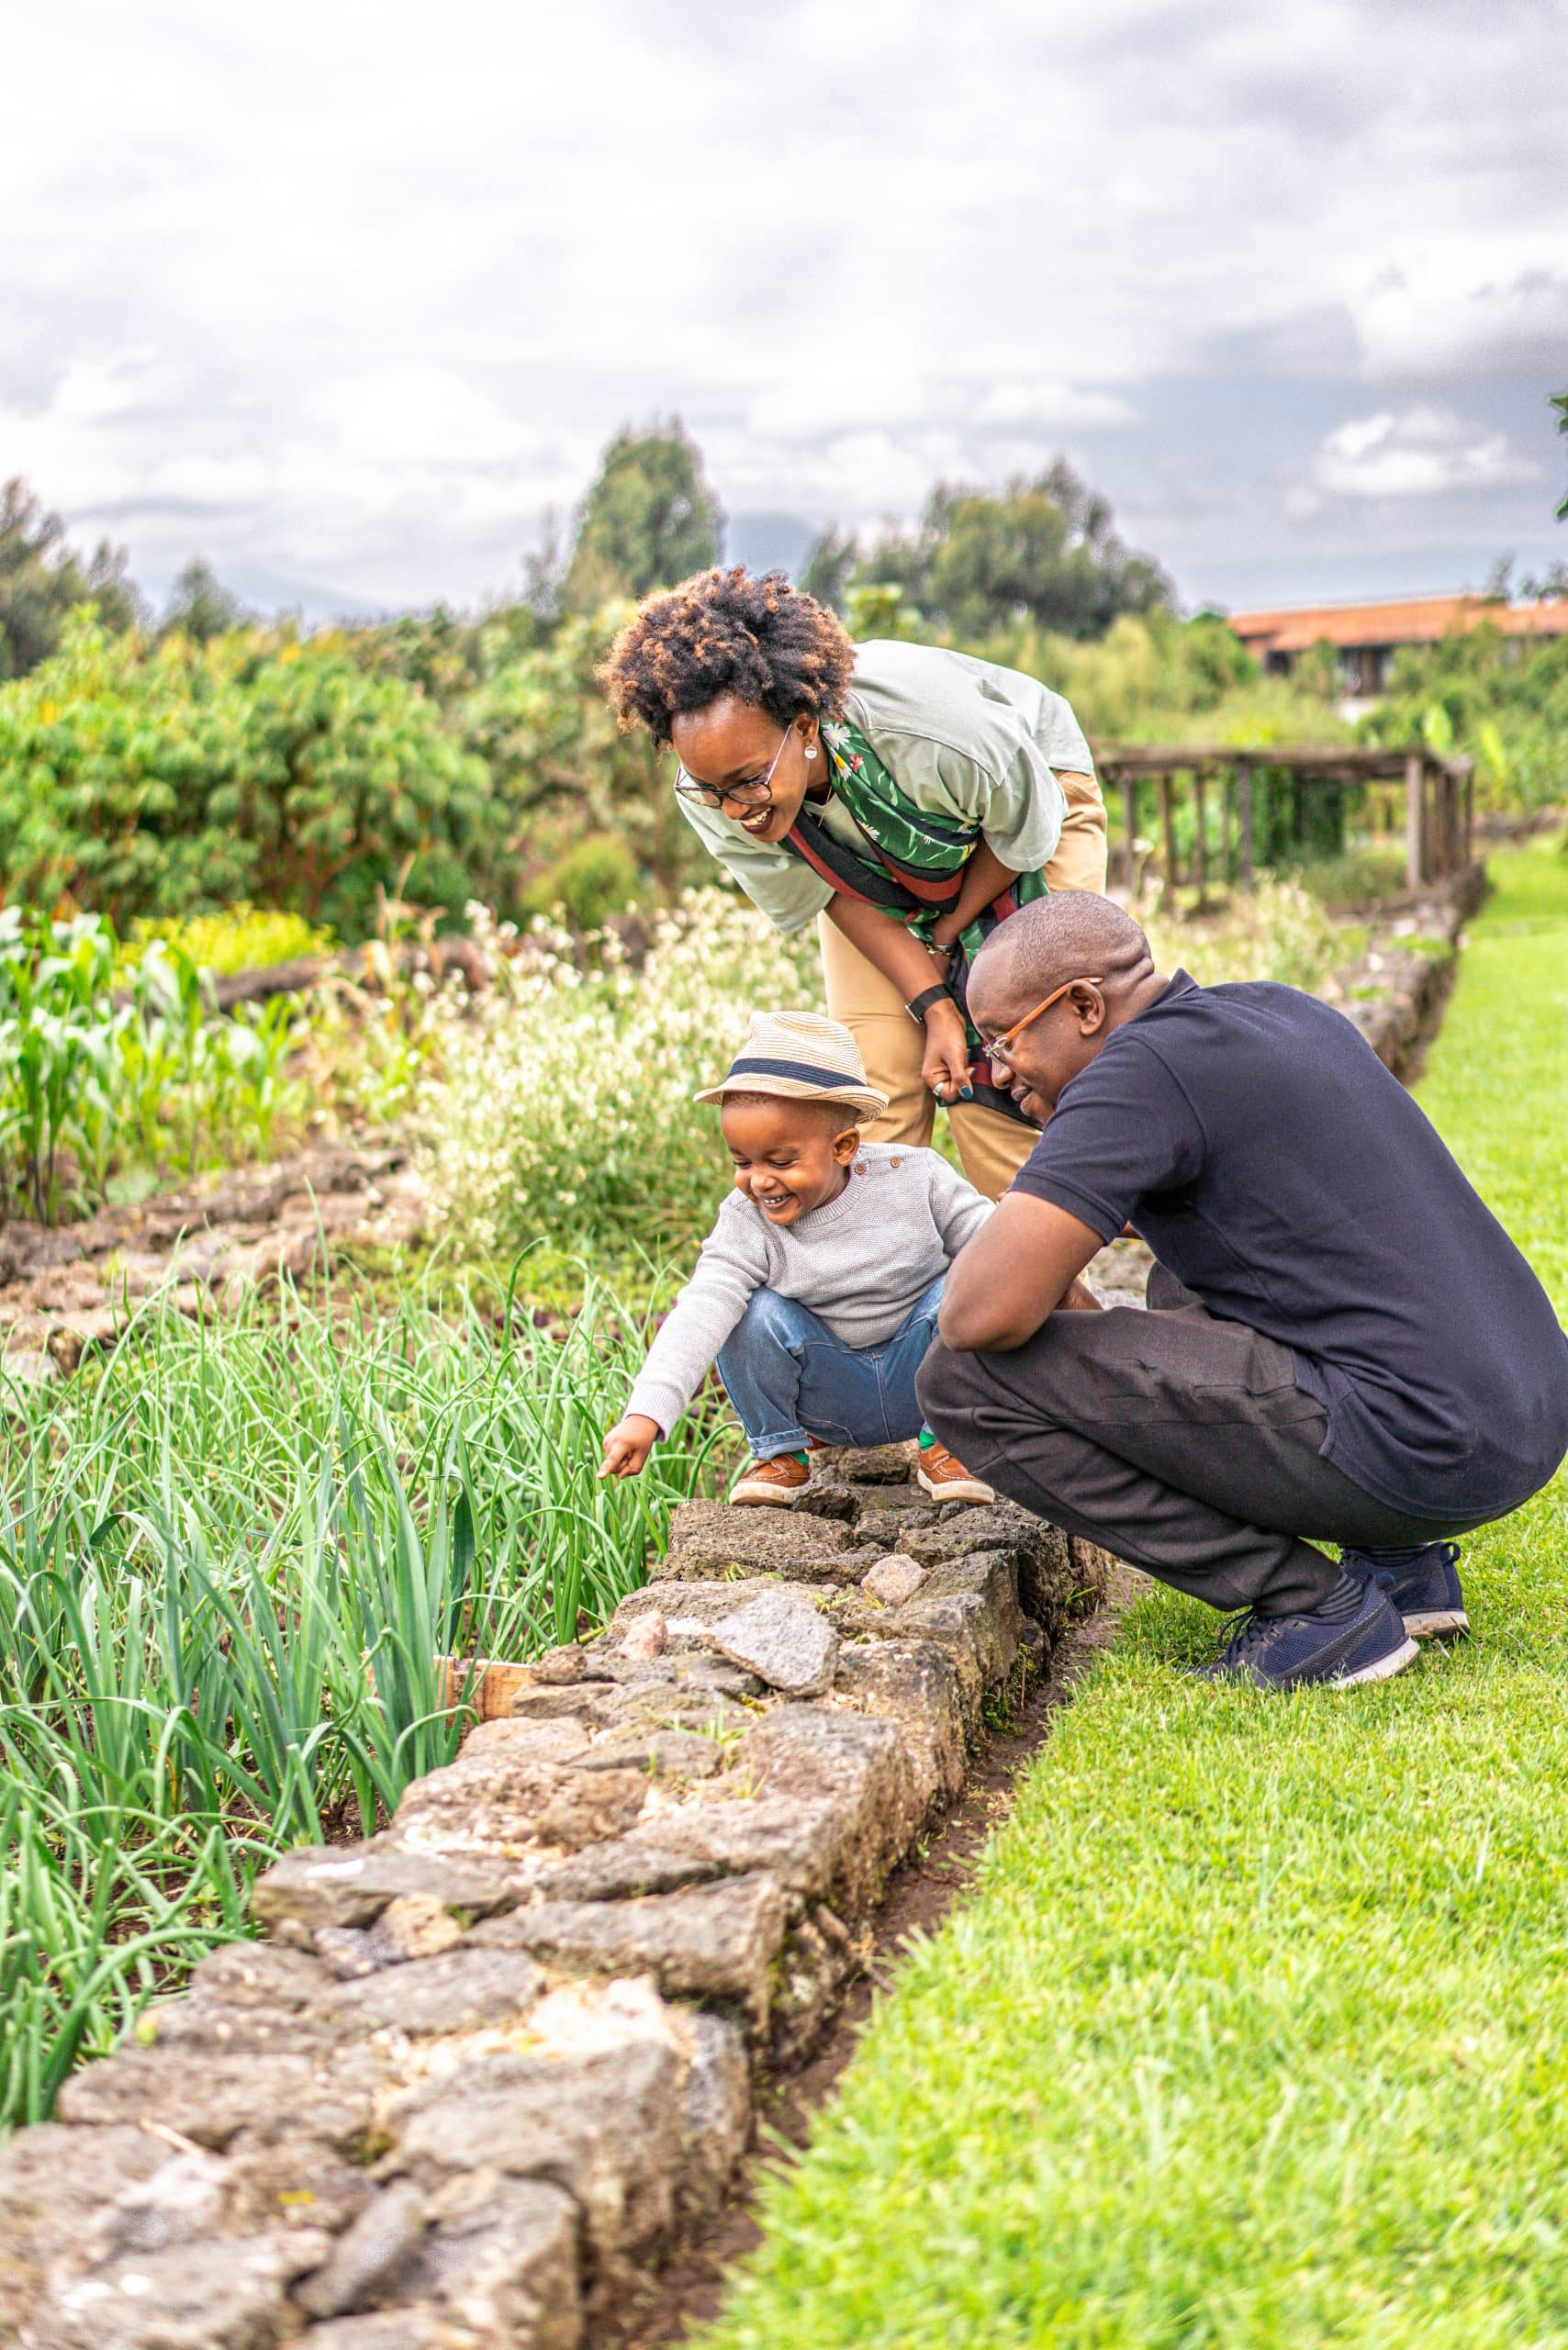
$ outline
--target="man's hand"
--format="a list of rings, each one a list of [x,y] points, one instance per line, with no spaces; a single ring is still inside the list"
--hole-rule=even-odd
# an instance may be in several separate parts
[[[603,1459],[598,1477],[636,1475],[643,1470],[654,1444],[663,1433],[657,1423],[644,1415],[626,1416],[605,1438]]]
[[[926,1040],[922,1064],[922,1082],[945,1104],[959,1098],[973,1099],[973,1091],[969,1069],[968,1035],[965,1022],[956,1004],[949,1001],[934,1004],[924,1020]]]

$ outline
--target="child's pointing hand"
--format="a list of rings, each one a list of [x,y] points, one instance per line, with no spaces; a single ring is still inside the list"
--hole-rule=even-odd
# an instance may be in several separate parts
[[[653,1445],[662,1434],[659,1425],[645,1416],[633,1414],[628,1416],[608,1432],[604,1441],[603,1460],[599,1477],[636,1475],[644,1468]]]

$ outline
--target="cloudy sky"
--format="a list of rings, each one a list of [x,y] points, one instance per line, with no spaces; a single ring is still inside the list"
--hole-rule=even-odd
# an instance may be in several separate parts
[[[479,597],[514,584],[548,508],[568,510],[619,424],[678,411],[701,445],[740,556],[792,560],[817,526],[913,515],[937,476],[991,482],[1064,453],[1113,499],[1123,533],[1166,562],[1189,602],[1249,603],[1477,585],[1504,549],[1538,566],[1568,548],[1551,516],[1568,476],[1546,395],[1568,384],[1568,0],[779,0],[766,9],[686,0],[276,0],[245,12],[199,0],[14,0],[2,15],[9,98],[0,173],[0,476],[21,470],[82,538],[110,532],[155,596],[193,550],[253,601],[324,612]]]

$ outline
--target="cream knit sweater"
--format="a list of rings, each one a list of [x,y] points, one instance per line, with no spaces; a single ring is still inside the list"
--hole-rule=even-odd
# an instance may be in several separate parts
[[[839,1337],[857,1349],[878,1347],[893,1337],[920,1296],[990,1215],[992,1204],[930,1147],[863,1143],[841,1194],[787,1227],[775,1226],[738,1190],[726,1196],[691,1277],[656,1337],[628,1400],[627,1412],[650,1417],[667,1434],[685,1409],[757,1289],[766,1286],[817,1314]]]

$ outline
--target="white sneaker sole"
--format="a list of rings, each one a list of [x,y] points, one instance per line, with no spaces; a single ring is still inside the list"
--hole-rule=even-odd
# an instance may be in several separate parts
[[[1423,1613],[1403,1614],[1406,1632],[1416,1640],[1469,1633],[1470,1626],[1467,1612],[1461,1608],[1450,1610],[1433,1610]]]
[[[1395,1677],[1417,1659],[1419,1651],[1415,1640],[1408,1634],[1399,1649],[1355,1672],[1337,1676],[1321,1684],[1338,1690]]]
[[[924,1492],[936,1502],[967,1502],[990,1505],[996,1498],[994,1490],[978,1479],[948,1480],[939,1485],[927,1478],[924,1469],[917,1469],[917,1482]]]
[[[727,1499],[731,1506],[761,1506],[791,1507],[809,1488],[804,1484],[790,1489],[743,1480],[733,1490]]]

